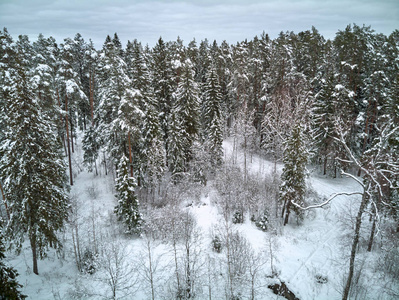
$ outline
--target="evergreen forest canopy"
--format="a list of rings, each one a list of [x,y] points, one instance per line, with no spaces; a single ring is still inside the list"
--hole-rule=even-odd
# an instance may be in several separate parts
[[[368,209],[374,223],[386,218],[398,223],[399,89],[399,30],[387,36],[376,33],[368,26],[350,25],[338,32],[333,40],[327,40],[314,28],[300,33],[284,32],[273,40],[266,34],[234,44],[192,40],[186,45],[179,39],[167,42],[160,38],[154,47],[145,46],[135,39],[123,48],[117,34],[107,36],[102,49],[97,49],[79,34],[58,45],[54,38],[41,35],[32,43],[24,34],[14,41],[5,28],[0,34],[0,182],[4,191],[2,208],[5,234],[18,248],[27,236],[34,256],[34,272],[38,274],[36,259],[45,256],[48,246],[55,248],[62,246],[57,234],[64,226],[69,214],[68,188],[74,181],[72,156],[78,132],[83,132],[84,163],[87,168],[96,174],[102,169],[116,175],[116,196],[118,200],[115,212],[128,234],[136,234],[145,230],[145,216],[140,211],[140,205],[160,205],[165,181],[175,185],[187,180],[203,185],[216,176],[224,161],[222,142],[229,137],[247,153],[258,153],[277,163],[284,163],[279,192],[279,214],[285,226],[294,213],[300,220],[306,207],[306,165],[311,163],[324,175],[334,177],[345,175],[355,178],[364,188],[360,217]],[[238,206],[234,209],[237,222],[248,211],[247,207]],[[245,169],[243,181],[248,180]]]

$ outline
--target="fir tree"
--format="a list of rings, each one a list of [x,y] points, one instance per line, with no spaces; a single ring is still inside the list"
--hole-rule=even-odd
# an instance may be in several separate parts
[[[306,186],[305,178],[306,176],[306,166],[308,158],[308,151],[306,146],[306,142],[301,125],[297,124],[293,129],[290,137],[285,146],[284,156],[283,160],[284,164],[283,172],[281,176],[282,182],[280,188],[280,192],[279,199],[283,206],[282,212],[282,216],[284,220],[284,226],[288,223],[290,213],[292,209],[300,219],[304,218],[302,212],[295,204],[303,206],[305,198]]]
[[[29,239],[33,258],[33,273],[38,274],[37,258],[45,256],[48,246],[55,248],[62,247],[56,233],[62,229],[68,213],[68,203],[65,168],[59,149],[60,145],[56,137],[53,124],[44,119],[33,90],[24,54],[21,44],[17,43],[15,54],[15,64],[8,67],[13,85],[10,95],[9,109],[7,118],[8,128],[5,134],[5,139],[0,146],[0,169],[1,179],[4,184],[5,195],[8,201],[11,217],[7,225],[6,234],[16,245],[19,250],[27,234]]]
[[[124,155],[121,156],[120,162],[118,166],[116,183],[115,188],[117,193],[116,198],[118,199],[118,203],[115,208],[115,212],[118,217],[118,220],[124,224],[125,228],[125,232],[128,234],[136,234],[140,233],[142,224],[142,218],[139,212],[139,202],[135,193],[135,189],[137,185],[135,178],[130,175],[129,159]]]

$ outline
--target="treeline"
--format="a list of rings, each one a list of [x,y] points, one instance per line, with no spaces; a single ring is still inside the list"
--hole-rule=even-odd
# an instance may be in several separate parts
[[[4,214],[10,235],[21,243],[26,233],[30,238],[34,258],[43,255],[47,244],[56,248],[59,242],[54,232],[62,228],[67,215],[67,189],[73,183],[74,173],[71,155],[74,151],[78,129],[84,132],[83,146],[85,166],[97,174],[100,168],[106,173],[116,171],[119,202],[115,210],[128,232],[138,232],[142,223],[138,207],[137,189],[148,198],[156,199],[165,178],[176,184],[185,178],[204,184],[223,162],[222,140],[229,135],[234,139],[234,148],[244,148],[246,169],[247,153],[259,152],[269,156],[274,162],[283,161],[285,166],[282,178],[286,184],[280,190],[283,214],[287,224],[290,210],[299,211],[304,193],[305,166],[310,159],[324,175],[339,176],[339,169],[363,176],[365,182],[374,182],[373,191],[367,189],[367,196],[379,199],[364,204],[377,203],[372,208],[374,218],[378,218],[380,210],[397,220],[398,216],[397,169],[399,138],[396,129],[399,123],[399,30],[388,36],[376,33],[370,27],[350,25],[328,41],[314,28],[300,33],[284,32],[273,40],[266,34],[234,44],[192,40],[186,45],[180,40],[165,42],[161,37],[153,48],[136,40],[130,41],[123,47],[118,35],[107,36],[101,50],[78,34],[58,45],[54,38],[41,35],[32,43],[24,34],[14,41],[6,30],[0,31],[0,155],[1,184],[4,190]],[[69,180],[67,184],[62,151],[68,156]]]

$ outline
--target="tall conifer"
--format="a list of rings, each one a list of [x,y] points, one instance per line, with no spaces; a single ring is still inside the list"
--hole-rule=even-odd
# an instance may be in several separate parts
[[[9,109],[7,119],[8,127],[5,133],[5,139],[0,146],[0,172],[4,185],[5,195],[9,204],[10,213],[11,217],[7,225],[6,232],[7,236],[11,238],[19,249],[27,235],[30,242],[33,259],[33,273],[38,274],[37,258],[45,256],[48,246],[55,248],[62,247],[57,235],[58,230],[62,230],[68,214],[68,203],[65,168],[59,149],[60,145],[55,133],[55,126],[42,117],[42,112],[39,106],[39,101],[32,89],[32,79],[27,68],[26,54],[23,39],[16,43],[15,56],[15,64],[11,65],[9,69],[11,80],[13,84],[10,94]]]

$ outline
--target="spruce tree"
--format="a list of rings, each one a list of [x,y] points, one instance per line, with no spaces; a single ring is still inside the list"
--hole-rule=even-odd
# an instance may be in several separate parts
[[[151,58],[151,85],[154,91],[154,97],[159,115],[159,120],[161,128],[163,139],[165,143],[166,152],[168,153],[168,126],[170,115],[172,108],[172,93],[173,89],[170,56],[167,46],[161,37],[153,49]]]
[[[199,94],[199,89],[197,83],[193,80],[194,73],[192,64],[190,60],[186,60],[183,65],[182,72],[176,94],[176,100],[174,104],[174,109],[181,121],[182,130],[182,134],[186,134],[185,140],[187,141],[184,150],[187,161],[191,158],[190,149],[194,141],[198,139],[200,126],[199,121],[200,111],[199,107],[200,103]]]
[[[129,159],[124,155],[121,156],[120,162],[118,166],[116,182],[115,188],[117,193],[116,196],[118,203],[115,208],[115,212],[118,217],[118,220],[124,224],[125,228],[125,233],[130,234],[136,234],[140,233],[142,224],[142,218],[139,212],[139,202],[135,193],[135,189],[137,185],[135,178],[130,175]]]
[[[144,163],[143,170],[145,182],[151,187],[158,181],[160,180],[165,171],[166,163],[166,155],[164,145],[162,138],[159,119],[153,99],[149,97],[145,103],[143,122],[143,127],[141,133],[142,146],[141,153],[142,160]]]
[[[32,86],[32,79],[27,68],[25,52],[22,48],[23,43],[17,43],[15,51],[15,64],[9,66],[10,77],[13,84],[10,93],[7,119],[8,127],[5,133],[5,139],[0,146],[0,169],[1,179],[4,184],[5,195],[9,204],[10,218],[6,228],[6,234],[16,245],[20,249],[27,234],[30,243],[33,259],[33,273],[38,274],[37,258],[45,256],[48,246],[58,248],[62,246],[57,236],[57,232],[62,230],[68,214],[68,201],[65,168],[60,150],[60,144],[55,133],[55,126],[45,119],[39,106],[39,101],[35,95]]]
[[[142,118],[143,122],[137,122],[138,117],[133,117],[136,121],[136,125],[140,132],[135,138],[134,147],[136,151],[134,167],[136,171],[138,180],[140,187],[148,183],[150,188],[163,172],[164,166],[164,156],[163,143],[161,135],[161,130],[159,122],[159,115],[157,111],[157,105],[153,90],[150,84],[150,74],[147,65],[146,59],[141,44],[136,39],[132,42],[128,42],[125,53],[128,74],[131,79],[133,88],[140,92],[140,97],[136,97],[136,105],[142,112]]]
[[[100,146],[98,142],[97,132],[93,126],[89,126],[89,127],[85,132],[84,137],[82,143],[82,148],[84,152],[83,159],[84,159],[84,163],[90,172],[93,170],[93,164],[96,170],[96,176],[98,173],[96,162],[97,159]]]
[[[9,88],[12,84],[8,75],[8,69],[14,56],[11,54],[13,53],[11,45],[12,45],[13,41],[6,28],[2,32],[0,29],[0,128],[3,128],[0,131],[0,144],[4,137],[4,133],[8,125],[6,121],[6,117],[8,113],[8,106],[7,102],[9,98],[9,94],[10,90]]]
[[[187,158],[185,150],[189,148],[186,146],[190,143],[187,140],[187,134],[184,130],[183,123],[177,110],[173,109],[171,115],[169,125],[169,134],[168,138],[169,150],[167,154],[167,158],[169,169],[172,175],[173,181],[176,183],[182,178],[183,174],[186,170]]]
[[[334,92],[334,82],[331,75],[327,80],[322,79],[320,90],[315,97],[315,102],[313,110],[313,115],[314,133],[316,148],[317,149],[316,158],[323,164],[323,175],[327,175],[327,170],[335,170],[335,159],[337,155],[336,147],[334,139],[334,127],[336,108],[337,103],[334,103],[332,95]]]
[[[279,199],[283,206],[282,213],[282,217],[284,220],[284,226],[288,223],[290,212],[294,211],[300,220],[303,218],[302,211],[296,206],[293,203],[303,206],[305,198],[306,186],[306,166],[308,158],[308,151],[306,145],[306,141],[303,133],[303,129],[299,123],[293,129],[290,137],[285,146],[283,161],[284,165],[283,171],[281,176],[282,182],[280,186],[280,190]]]
[[[223,151],[222,145],[223,139],[223,130],[222,111],[221,100],[222,102],[221,88],[219,84],[216,69],[212,66],[208,72],[207,77],[207,81],[204,88],[204,96],[202,108],[203,114],[202,120],[203,122],[204,137],[211,159],[212,168],[218,167],[222,163]]]

